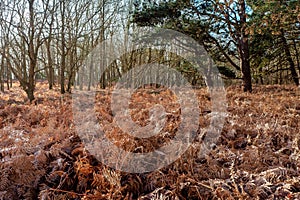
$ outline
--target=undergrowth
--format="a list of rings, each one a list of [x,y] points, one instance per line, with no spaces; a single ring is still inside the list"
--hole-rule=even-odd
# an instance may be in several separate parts
[[[198,134],[193,144],[180,158],[170,165],[153,172],[138,174],[125,173],[108,167],[101,163],[88,151],[77,133],[73,122],[72,107],[72,95],[60,96],[58,90],[48,91],[46,83],[38,83],[35,102],[31,105],[25,101],[25,95],[17,85],[10,90],[0,95],[0,199],[40,199],[45,200],[56,199],[205,199],[300,199],[300,180],[299,176],[300,158],[300,136],[300,98],[299,90],[292,86],[255,86],[253,93],[239,93],[240,88],[234,87],[227,88],[228,114],[220,137],[212,150],[207,155],[202,155],[199,151],[203,136],[208,133],[207,128],[212,115],[210,108],[211,103],[209,95],[205,89],[197,89],[196,93],[198,97],[200,113]],[[104,129],[108,138],[114,141],[116,145],[128,151],[137,152],[149,152],[169,141],[175,135],[180,122],[180,109],[176,101],[176,96],[167,89],[148,88],[136,91],[129,106],[133,120],[142,126],[148,125],[150,116],[149,108],[158,103],[164,106],[167,113],[166,124],[161,134],[148,140],[132,138],[124,140],[129,135],[121,131],[114,122],[114,117],[110,106],[111,90],[102,90],[96,97],[96,110],[99,123],[105,124]]]

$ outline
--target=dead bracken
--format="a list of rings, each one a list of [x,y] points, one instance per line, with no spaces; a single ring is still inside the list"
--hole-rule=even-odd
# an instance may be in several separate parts
[[[294,86],[255,86],[252,93],[237,93],[241,89],[233,86],[227,88],[228,113],[221,135],[211,151],[203,156],[199,150],[204,135],[210,133],[206,131],[211,117],[210,110],[210,98],[205,88],[195,90],[198,97],[200,114],[199,119],[200,126],[194,143],[180,158],[170,165],[156,171],[142,174],[130,174],[115,170],[104,165],[88,152],[75,130],[72,118],[72,96],[67,94],[62,97],[58,89],[48,90],[46,83],[38,83],[36,93],[36,103],[31,104],[24,102],[25,93],[15,84],[13,89],[0,95],[0,199],[56,199],[205,199],[300,199],[300,180],[299,176],[300,158],[300,91]],[[100,92],[96,98],[96,110],[99,123],[105,124],[104,129],[108,138],[112,140],[117,145],[128,151],[137,152],[150,152],[163,145],[173,138],[180,123],[180,108],[176,101],[176,96],[167,89],[138,89],[133,95],[129,106],[131,116],[138,125],[145,126],[149,121],[149,109],[159,102],[166,110],[166,124],[159,135],[146,139],[130,137],[114,124],[114,117],[110,107],[111,90]]]

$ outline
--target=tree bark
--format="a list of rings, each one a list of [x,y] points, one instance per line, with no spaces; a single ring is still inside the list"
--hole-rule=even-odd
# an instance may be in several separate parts
[[[53,62],[51,48],[52,36],[53,26],[54,18],[54,14],[51,15],[51,20],[49,26],[49,37],[47,41],[46,42],[46,47],[48,63],[48,79],[49,89],[51,90],[53,89],[54,81],[54,75]]]
[[[249,45],[248,36],[246,35],[245,30],[247,21],[246,8],[245,0],[239,0],[239,6],[240,26],[240,37],[238,40],[240,59],[240,64],[243,76],[243,86],[244,92],[252,92],[252,84],[251,75],[250,64]]]
[[[29,72],[28,83],[26,91],[28,98],[30,101],[31,102],[33,101],[35,97],[34,98],[35,80],[35,69],[37,61],[37,56],[35,51],[34,40],[35,35],[34,18],[34,9],[33,4],[34,6],[34,0],[29,0],[29,6],[30,22],[29,43]]]
[[[296,56],[297,66],[298,71],[300,74],[300,65],[299,52],[297,48],[297,45],[295,39],[293,39],[293,43]]]
[[[1,61],[0,72],[0,91],[4,92],[4,72],[3,74],[4,70],[4,66],[5,52],[5,47],[1,57]]]
[[[74,50],[70,51],[70,61],[69,59],[70,66],[68,78],[67,88],[67,92],[70,93],[71,93],[72,86],[74,85],[74,79],[73,77],[75,76],[76,64],[76,60],[75,62],[74,57],[77,57],[73,55],[76,54],[76,50],[74,47]],[[75,45],[76,47],[76,44]]]
[[[64,74],[65,72],[66,58],[65,45],[66,47],[65,34],[65,0],[63,0],[60,2],[61,16],[62,20],[61,33],[61,47],[62,51],[61,54],[61,59],[60,76],[61,94],[64,94],[65,92],[65,78]]]
[[[283,45],[284,50],[286,55],[287,60],[289,63],[289,65],[292,77],[293,80],[296,85],[299,86],[299,80],[298,75],[296,71],[295,64],[291,55],[291,53],[286,39],[284,34],[284,30],[282,28],[281,30],[281,38]]]

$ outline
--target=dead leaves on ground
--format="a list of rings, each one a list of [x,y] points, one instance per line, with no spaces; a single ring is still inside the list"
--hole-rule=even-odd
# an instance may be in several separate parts
[[[182,157],[172,164],[154,172],[141,174],[129,174],[115,170],[103,165],[88,152],[77,135],[74,128],[70,95],[61,97],[58,90],[48,91],[46,83],[38,83],[36,95],[36,103],[32,105],[24,102],[25,95],[16,84],[12,90],[0,96],[0,199],[141,199],[279,199],[300,199],[300,181],[299,177],[300,157],[300,95],[299,89],[292,86],[256,86],[252,94],[240,93],[240,89],[233,87],[227,88],[228,108],[228,115],[221,136],[211,152],[203,156],[199,150],[203,134],[210,134],[206,131],[211,116],[210,101],[209,95],[205,89],[196,90],[199,103],[200,115],[199,120],[200,128],[195,142]],[[129,151],[144,152],[151,151],[163,145],[173,138],[180,123],[180,109],[175,95],[168,90],[161,88],[149,88],[136,91],[131,97],[130,110],[130,115],[135,123],[144,126],[150,123],[151,113],[150,108],[156,104],[162,104],[167,114],[165,125],[158,136],[142,139],[130,137],[128,133],[124,133],[114,122],[114,114],[110,108],[111,90],[105,90],[98,94],[95,108],[99,122],[105,124],[104,129],[108,138],[115,141],[117,145]]]

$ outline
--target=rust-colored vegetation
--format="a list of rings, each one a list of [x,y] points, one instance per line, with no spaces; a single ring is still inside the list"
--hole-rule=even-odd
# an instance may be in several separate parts
[[[45,200],[56,199],[205,199],[300,199],[300,180],[299,176],[300,158],[300,94],[299,89],[293,86],[255,86],[253,93],[239,93],[240,89],[235,87],[227,88],[228,113],[222,133],[212,150],[205,155],[199,152],[200,144],[210,122],[210,97],[205,88],[196,90],[199,102],[200,111],[198,135],[193,144],[180,158],[170,165],[156,171],[142,174],[131,174],[115,170],[104,165],[88,152],[77,133],[74,126],[72,111],[72,96],[68,94],[61,96],[58,89],[48,90],[46,83],[38,83],[34,103],[25,103],[26,95],[16,83],[11,90],[1,94],[0,99],[0,199],[40,199]],[[128,151],[137,152],[149,152],[159,147],[173,138],[180,122],[180,109],[176,101],[176,96],[167,89],[159,88],[147,88],[136,91],[132,96],[129,107],[131,116],[136,123],[145,126],[149,121],[149,108],[158,103],[164,106],[166,113],[166,124],[161,133],[157,136],[146,139],[129,138],[114,122],[114,117],[110,105],[111,91],[107,90],[99,92],[95,109],[100,123],[104,124],[105,135],[118,146]]]

